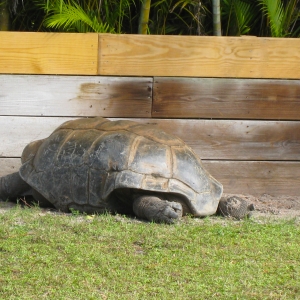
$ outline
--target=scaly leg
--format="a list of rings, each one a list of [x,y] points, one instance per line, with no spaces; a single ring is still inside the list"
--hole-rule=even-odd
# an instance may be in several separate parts
[[[1,177],[0,178],[0,200],[4,201],[8,199],[13,199],[23,195],[25,193],[29,191],[30,191],[31,187],[20,177],[19,172],[17,172]]]
[[[160,223],[164,223],[171,224],[178,220],[182,217],[182,205],[177,202],[170,202],[165,200],[161,200],[161,199],[155,196],[144,195],[140,195],[135,198],[133,205],[133,210],[137,217]]]

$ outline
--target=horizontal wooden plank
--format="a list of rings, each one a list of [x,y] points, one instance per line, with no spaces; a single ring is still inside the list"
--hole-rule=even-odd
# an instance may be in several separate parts
[[[13,173],[18,171],[21,165],[21,159],[19,158],[1,158],[0,156],[0,167],[1,165],[0,172],[0,177],[3,176]]]
[[[217,179],[223,184],[225,193],[232,193],[256,195],[269,194],[273,196],[287,195],[294,196],[299,196],[300,176],[300,162],[264,162],[224,161],[203,161],[204,167]],[[0,158],[0,176],[2,176],[15,172],[21,165],[19,158]]]
[[[268,194],[274,196],[286,195],[295,196],[299,196],[300,182],[300,162],[282,162],[246,161],[203,161],[205,168],[218,180],[223,184],[225,193],[236,193],[256,195]]]
[[[287,78],[300,79],[300,71],[298,65],[300,54],[297,50],[300,45],[300,39],[253,38],[245,37],[152,36],[146,35],[119,35],[88,33],[84,34],[64,33],[20,32],[0,32],[0,73],[31,74],[64,74],[93,75],[97,73],[102,75],[145,76],[230,77],[249,78]],[[100,42],[98,47],[98,37]]]
[[[268,78],[287,78],[300,79],[299,63],[300,59],[300,39],[293,39],[234,37],[190,36],[175,36],[121,35],[99,34],[99,55],[98,74],[104,75],[143,76],[176,76],[199,77]]]
[[[300,121],[259,121],[237,120],[194,120],[190,119],[186,120],[166,119],[138,119],[139,122],[153,124],[168,132],[173,134],[179,137],[183,140],[203,159],[246,160],[300,160]]]
[[[56,129],[62,123],[71,119],[67,117],[53,117],[49,118],[45,117],[6,117],[0,116],[0,157],[20,157],[25,146],[29,143],[33,141],[45,138],[50,135],[52,131]]]
[[[259,119],[300,120],[300,80],[236,79],[222,78],[185,78],[155,77],[153,88],[153,108],[152,117],[177,118],[196,118],[247,119]]]
[[[97,74],[98,48],[98,35],[90,33],[82,34],[66,33],[8,32],[1,31],[0,34],[0,73],[33,74],[66,74],[93,75]]]
[[[153,119],[130,119],[146,124],[152,124],[162,129],[183,139],[202,159],[227,160],[291,160],[300,161],[300,122],[296,121],[246,121],[224,120],[175,120]],[[39,139],[46,138],[57,127],[62,123],[72,118],[58,117],[26,117],[0,116],[0,156],[7,157],[16,157],[20,156],[24,147],[30,142]]]
[[[0,75],[0,99],[1,103],[0,110],[0,115],[32,115],[55,116],[93,116],[116,117],[151,117],[152,93],[152,78],[109,77],[93,76],[74,76],[18,75]]]

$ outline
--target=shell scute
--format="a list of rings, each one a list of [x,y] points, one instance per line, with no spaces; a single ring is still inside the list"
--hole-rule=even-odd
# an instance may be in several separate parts
[[[201,162],[193,152],[187,147],[172,147],[173,155],[173,166],[174,164],[173,173],[173,178],[175,178],[191,187],[195,191],[199,191],[203,192],[210,191],[209,176],[203,167]]]
[[[134,123],[136,124],[127,129],[134,133],[155,142],[169,146],[182,146],[186,144],[183,141],[176,137],[163,131],[156,127],[152,125],[147,125]],[[144,129],[147,128],[146,130]]]
[[[163,177],[171,178],[172,174],[172,164],[170,154],[170,149],[167,145],[157,143],[147,139],[139,135],[134,141],[131,148],[129,160],[128,164],[128,168],[134,172],[142,174],[154,174]]]
[[[130,155],[131,145],[134,139],[133,135],[125,131],[117,131],[107,132],[103,131],[102,134],[93,140],[88,150],[88,163],[91,168],[102,170],[111,171],[119,171],[128,169],[128,158]]]

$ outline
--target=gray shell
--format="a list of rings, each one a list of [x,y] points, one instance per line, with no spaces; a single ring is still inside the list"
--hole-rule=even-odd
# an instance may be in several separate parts
[[[87,119],[80,119],[64,123],[51,134],[47,139],[31,143],[23,151],[22,160],[23,164],[20,170],[21,177],[30,185],[58,208],[64,211],[76,204],[90,209],[104,208],[108,206],[109,196],[115,189],[124,188],[131,188],[150,191],[180,194],[185,197],[187,205],[195,216],[203,216],[215,214],[222,192],[222,185],[205,171],[200,160],[192,150],[181,140],[153,126],[145,125],[130,121],[110,121],[100,117]]]

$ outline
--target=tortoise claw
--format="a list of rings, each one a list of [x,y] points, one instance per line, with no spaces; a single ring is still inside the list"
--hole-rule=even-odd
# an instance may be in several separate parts
[[[174,221],[181,218],[182,216],[182,207],[180,203],[174,202],[164,201],[166,206],[163,212],[163,216],[167,219],[163,221],[167,223],[174,223]],[[167,222],[165,221],[168,220]]]
[[[179,203],[166,201],[154,196],[140,196],[135,199],[133,204],[133,208],[134,212],[138,217],[146,219],[150,221],[161,223],[173,224],[182,217],[182,205]]]

